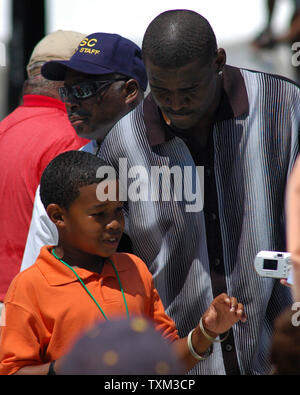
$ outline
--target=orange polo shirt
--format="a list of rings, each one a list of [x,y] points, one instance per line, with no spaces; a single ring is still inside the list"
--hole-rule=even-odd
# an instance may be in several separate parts
[[[0,333],[0,374],[12,374],[24,366],[42,364],[59,358],[65,354],[71,346],[76,337],[98,320],[104,320],[103,316],[94,302],[82,286],[72,271],[52,255],[50,246],[46,246],[41,249],[40,254],[35,264],[15,277],[10,286],[5,299],[5,307],[1,322]],[[153,319],[157,330],[161,331],[164,337],[172,341],[179,337],[174,323],[166,314],[158,293],[153,284],[153,279],[146,265],[137,257],[131,254],[117,253],[110,257],[117,269],[123,288],[129,312],[133,315],[142,315]],[[125,304],[116,275],[110,263],[105,263],[101,275],[78,267],[76,271],[105,313],[108,318],[126,314]]]

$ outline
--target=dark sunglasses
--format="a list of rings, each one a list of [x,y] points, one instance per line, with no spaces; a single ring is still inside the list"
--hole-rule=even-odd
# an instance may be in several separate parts
[[[129,79],[123,78],[117,78],[115,79],[98,81],[84,82],[67,87],[66,86],[59,88],[59,93],[60,97],[63,102],[67,102],[69,98],[74,98],[78,100],[84,100],[93,96],[99,93],[103,93],[110,85],[117,81],[126,81]]]

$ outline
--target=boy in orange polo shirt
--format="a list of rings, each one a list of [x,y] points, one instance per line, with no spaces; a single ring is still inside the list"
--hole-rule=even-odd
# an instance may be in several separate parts
[[[220,334],[226,332],[237,321],[246,319],[243,306],[234,298],[223,294],[214,299],[200,321],[200,325],[192,329],[188,337],[179,339],[175,324],[166,314],[159,296],[154,286],[152,277],[145,264],[137,257],[131,254],[116,252],[124,227],[123,204],[118,199],[118,180],[105,178],[99,179],[97,169],[106,164],[94,155],[80,151],[70,151],[56,157],[48,166],[42,175],[40,192],[42,201],[50,218],[56,225],[59,235],[59,242],[57,246],[44,246],[35,264],[15,277],[7,293],[0,331],[0,374],[55,374],[55,365],[60,363],[59,359],[69,350],[75,338],[98,320],[109,319],[115,316],[126,315],[141,315],[152,319],[156,328],[164,337],[172,342],[188,371],[200,360],[208,357],[212,351],[212,344]],[[116,199],[109,199],[110,191],[115,191]]]

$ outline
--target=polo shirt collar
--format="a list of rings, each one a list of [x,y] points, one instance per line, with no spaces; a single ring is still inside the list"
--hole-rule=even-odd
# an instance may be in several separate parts
[[[220,104],[215,118],[216,122],[219,122],[241,116],[244,114],[249,112],[249,105],[247,92],[244,79],[239,68],[225,65],[223,72],[223,89]],[[144,119],[146,127],[146,132],[150,146],[154,146],[162,144],[175,136],[170,127],[168,127],[163,119],[161,112],[155,102],[151,93],[145,98],[143,105]]]
[[[52,255],[51,251],[55,247],[51,246],[44,246],[41,250],[36,262],[39,269],[42,274],[46,279],[50,286],[57,286],[66,284],[74,282],[78,280],[76,276],[71,269],[66,266]],[[114,270],[112,266],[109,262],[105,262],[101,274],[89,271],[83,268],[78,268],[74,269],[80,278],[84,281],[93,276],[102,277],[102,278],[107,277],[116,276]],[[111,259],[117,268],[117,271],[120,272],[128,270],[127,264],[120,267],[117,262],[115,256],[112,256]]]
[[[56,108],[61,110],[65,112],[67,112],[65,103],[64,103],[60,100],[48,96],[40,95],[24,95],[23,97],[23,101],[22,106],[27,107],[45,107]]]

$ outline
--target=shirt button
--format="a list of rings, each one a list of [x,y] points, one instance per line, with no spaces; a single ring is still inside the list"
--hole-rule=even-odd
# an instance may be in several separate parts
[[[214,260],[214,266],[218,267],[221,263],[221,259],[217,258]]]
[[[232,345],[228,344],[225,345],[225,349],[227,352],[231,352],[233,348]]]
[[[212,214],[210,216],[212,221],[216,221],[217,217],[218,216],[214,213],[210,213]]]

